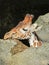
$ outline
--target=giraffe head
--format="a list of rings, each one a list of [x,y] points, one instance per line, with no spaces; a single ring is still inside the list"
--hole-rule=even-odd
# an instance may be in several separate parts
[[[32,18],[33,20],[34,15],[26,14],[26,15],[23,21],[18,24],[18,26],[17,26],[9,31],[10,32],[5,33],[4,38],[4,39],[8,39],[12,37],[12,35],[16,33],[16,31],[18,36],[18,33],[21,28],[27,27],[28,24],[29,26],[32,22]],[[17,33],[17,31],[18,31],[18,32]]]

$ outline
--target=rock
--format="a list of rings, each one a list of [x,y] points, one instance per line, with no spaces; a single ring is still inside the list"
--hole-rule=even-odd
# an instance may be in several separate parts
[[[13,55],[12,59],[13,65],[48,65],[49,63],[49,44],[47,43],[45,43],[41,46],[43,47],[36,48],[32,48],[34,47],[29,48],[22,52],[17,54],[18,55]],[[11,63],[11,65],[12,65],[12,64]]]
[[[43,20],[43,22],[49,23],[49,13],[46,14],[42,16],[39,17]]]
[[[28,48],[29,47],[23,44],[23,43],[18,40],[13,39],[15,40],[8,39],[10,40],[6,40],[0,39],[0,65],[10,65],[11,63],[11,59],[13,54],[15,54],[19,52],[21,52]]]
[[[36,32],[38,36],[39,36],[41,40],[49,42],[49,13],[46,14],[42,16],[38,16],[40,17],[36,20],[36,24],[37,22],[39,26],[42,25],[42,29],[41,30]]]
[[[25,47],[25,45],[23,46],[21,46],[26,48],[27,48],[27,49],[20,53],[14,54],[13,54],[10,52],[12,47],[14,47],[15,43],[15,41],[11,40],[0,40],[0,65],[31,65],[29,64],[34,65],[49,65],[49,43],[42,43],[44,44],[40,47],[36,48],[31,47],[29,48]],[[19,48],[20,50],[21,48],[21,47]],[[22,45],[22,43],[20,44]],[[20,52],[20,51],[19,50],[19,52]]]
[[[7,65],[7,64],[11,58],[11,54],[10,51],[13,46],[17,44],[14,40],[4,40],[0,39],[0,65]]]

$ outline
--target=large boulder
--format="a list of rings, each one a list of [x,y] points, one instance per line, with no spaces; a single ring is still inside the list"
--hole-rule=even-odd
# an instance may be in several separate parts
[[[42,16],[38,16],[40,17],[34,22],[38,23],[39,26],[42,25],[42,29],[41,30],[36,32],[40,38],[42,40],[46,42],[49,42],[49,13],[46,14]]]
[[[21,47],[25,47],[26,51],[25,49],[22,53],[20,50],[18,54],[17,51],[14,55],[11,51],[11,48],[13,48],[15,44],[14,45],[15,41],[9,40],[0,40],[0,65],[31,65],[29,64],[34,65],[49,65],[49,43],[44,43],[41,47],[35,48],[31,47],[29,48],[24,45],[21,44],[23,43],[19,43],[23,46]],[[16,45],[17,50],[13,50],[16,51],[21,49],[22,50],[21,48],[18,49]],[[28,49],[27,50],[27,48],[28,48]]]

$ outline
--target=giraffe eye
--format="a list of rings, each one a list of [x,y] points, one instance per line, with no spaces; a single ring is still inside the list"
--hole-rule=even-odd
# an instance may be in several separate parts
[[[24,31],[26,31],[28,30],[23,28]]]

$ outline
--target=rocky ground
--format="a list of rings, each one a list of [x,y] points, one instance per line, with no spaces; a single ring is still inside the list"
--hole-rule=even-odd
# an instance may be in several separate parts
[[[0,65],[49,65],[49,13],[46,14],[41,16],[39,16],[39,17],[35,22],[39,23],[37,24],[39,25],[43,25],[42,29],[35,33],[37,33],[37,34],[43,42],[42,46],[37,48],[29,47],[23,44],[21,41],[17,40],[12,40],[10,39],[6,40],[0,39]]]

